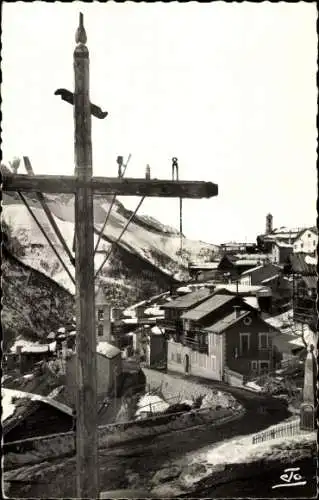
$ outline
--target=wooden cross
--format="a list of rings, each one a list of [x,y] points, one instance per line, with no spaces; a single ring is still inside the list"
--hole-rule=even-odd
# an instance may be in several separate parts
[[[218,186],[210,182],[146,179],[92,177],[91,115],[104,118],[101,108],[91,104],[89,94],[89,53],[86,43],[87,39],[83,23],[83,15],[80,14],[79,26],[76,33],[76,45],[74,53],[74,65],[75,87],[74,94],[69,95],[65,100],[74,106],[75,154],[75,176],[40,175],[23,175],[15,173],[2,172],[3,191],[34,192],[39,193],[38,198],[43,205],[43,193],[72,193],[75,197],[75,258],[77,350],[76,431],[77,474],[77,497],[82,498],[99,498],[100,494],[98,475],[97,397],[96,352],[94,271],[94,238],[93,195],[106,194],[125,196],[145,196],[191,198],[195,199],[212,197],[218,195]],[[63,96],[59,90],[58,95]]]

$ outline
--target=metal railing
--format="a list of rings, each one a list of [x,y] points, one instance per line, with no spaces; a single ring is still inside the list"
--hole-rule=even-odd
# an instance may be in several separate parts
[[[300,423],[299,418],[298,420],[282,425],[273,428],[267,431],[262,432],[253,436],[252,441],[253,444],[256,444],[273,439],[295,435],[300,432]]]

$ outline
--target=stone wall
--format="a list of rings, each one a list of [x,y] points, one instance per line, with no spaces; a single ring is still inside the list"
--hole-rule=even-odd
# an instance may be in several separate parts
[[[239,418],[242,414],[239,410],[235,413],[230,409],[222,408],[215,410],[208,408],[175,414],[155,416],[144,420],[127,422],[107,425],[99,428],[99,448],[115,446],[122,443],[157,435],[175,430],[182,430],[210,423],[210,425],[220,425],[226,421]],[[45,460],[60,457],[60,458],[74,455],[75,451],[75,436],[73,432],[59,434],[43,437],[30,439],[18,442],[4,444],[3,448],[4,458],[4,470],[29,464],[35,464]]]

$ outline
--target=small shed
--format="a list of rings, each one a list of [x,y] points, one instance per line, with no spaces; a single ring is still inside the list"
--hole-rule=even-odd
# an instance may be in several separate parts
[[[122,361],[120,349],[106,342],[99,342],[97,345],[97,392],[98,398],[104,397],[118,393],[122,376]],[[66,396],[69,404],[75,404],[76,382],[76,360],[74,352],[66,361]]]
[[[147,362],[148,366],[152,368],[162,368],[166,367],[167,357],[167,349],[166,340],[163,334],[163,330],[157,326],[155,326],[150,329],[149,336],[149,341],[146,352]]]
[[[3,411],[2,418],[2,429],[5,443],[62,432],[67,432],[72,430],[74,423],[72,409],[68,406],[57,401],[52,398],[26,392],[2,388],[2,407]]]

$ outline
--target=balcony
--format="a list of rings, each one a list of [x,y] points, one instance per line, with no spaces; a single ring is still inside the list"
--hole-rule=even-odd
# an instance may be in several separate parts
[[[176,319],[175,320],[171,319],[161,318],[162,319],[157,319],[156,322],[158,325],[166,329],[176,331],[174,332],[180,333],[182,330],[182,323],[180,320]]]
[[[208,345],[202,344],[197,341],[193,340],[192,338],[186,337],[185,338],[183,344],[188,347],[189,347],[193,350],[201,353],[208,354]]]

